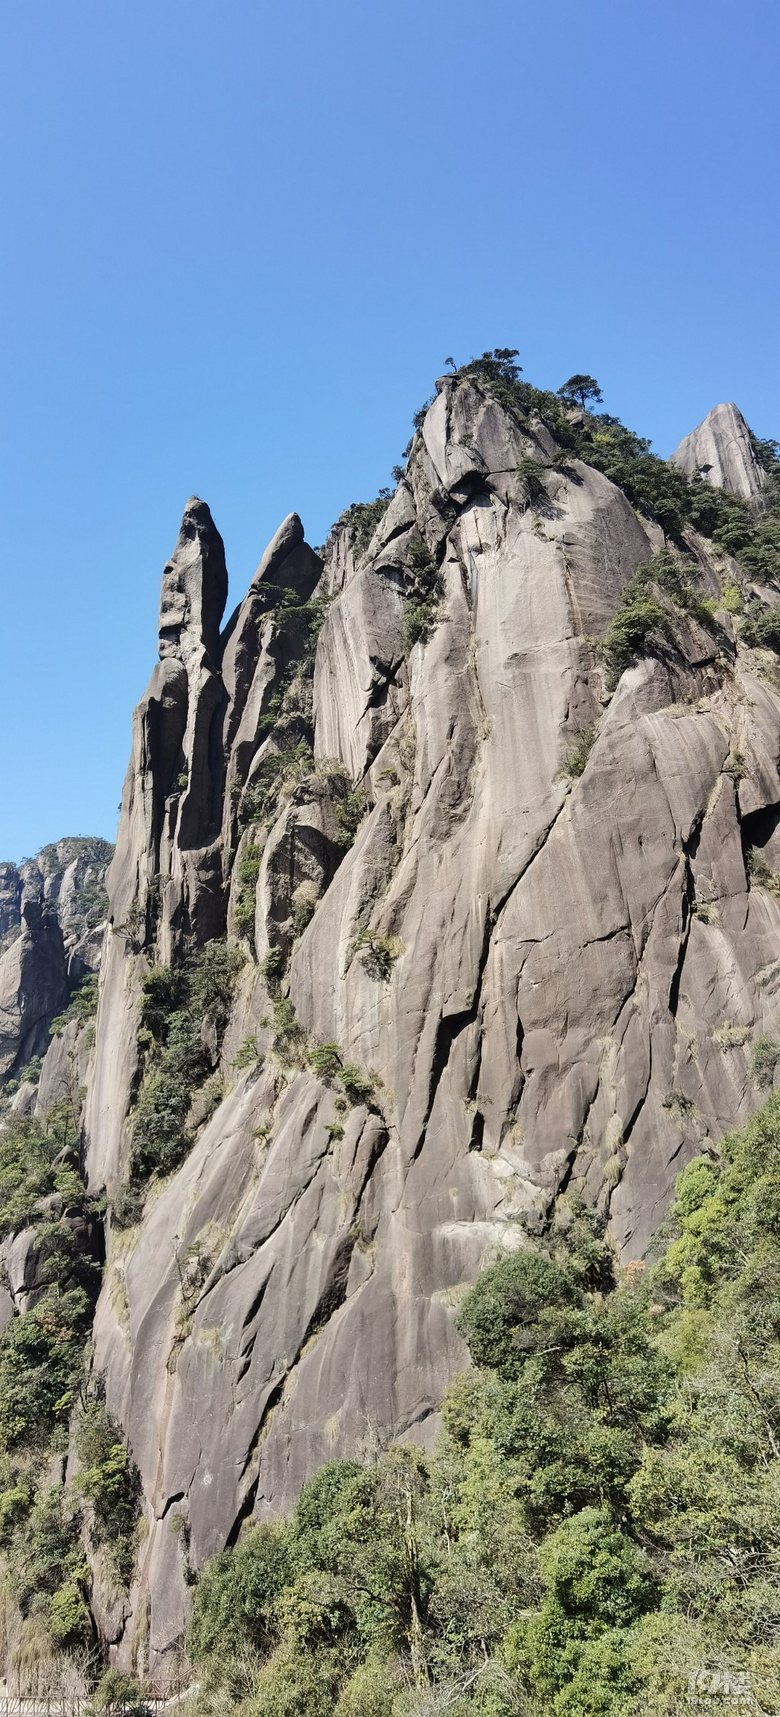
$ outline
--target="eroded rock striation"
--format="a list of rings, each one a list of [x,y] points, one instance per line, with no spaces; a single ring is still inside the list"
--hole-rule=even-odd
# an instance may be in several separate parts
[[[165,1663],[183,1638],[190,1573],[235,1537],[243,1521],[283,1511],[316,1466],[378,1437],[429,1438],[449,1375],[465,1362],[453,1311],[483,1262],[541,1232],[557,1199],[577,1193],[604,1210],[624,1258],[642,1256],[686,1159],[757,1106],[750,1046],[776,1027],[780,990],[780,679],[770,653],[742,643],[720,591],[748,585],[728,555],[688,526],[674,547],[697,587],[696,599],[674,609],[652,561],[671,547],[615,481],[560,442],[551,423],[463,373],[439,382],[392,499],[369,520],[345,514],[318,555],[294,513],[281,524],[243,601],[220,634],[227,589],[223,544],[203,501],[188,502],[177,547],[163,574],[158,664],[136,714],[115,859],[86,1116],[89,1186],[110,1199],[107,1264],[94,1327],[94,1364],[141,1475],[147,1532],[128,1599],[98,1618],[121,1659]],[[138,1170],[140,1122],[176,1065],[177,1044],[152,1007],[168,972],[187,974],[200,951],[222,937],[236,952],[227,1007],[200,1003],[197,1074],[169,1173],[151,1188]],[[719,407],[674,456],[679,466],[756,502],[761,484],[749,434],[734,407]],[[611,676],[599,645],[640,568],[665,619]]]

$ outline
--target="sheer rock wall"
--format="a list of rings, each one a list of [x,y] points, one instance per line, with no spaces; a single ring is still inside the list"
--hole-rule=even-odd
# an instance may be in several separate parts
[[[661,541],[608,478],[579,462],[556,469],[548,430],[522,429],[480,388],[445,380],[415,439],[406,474],[362,554],[347,523],[334,530],[322,561],[306,544],[296,514],[284,521],[220,639],[227,580],[221,541],[203,502],[191,501],[162,587],[159,663],[136,713],[116,856],[87,1117],[89,1175],[94,1190],[120,1183],[132,1145],[131,1107],[140,1071],[137,1008],[144,972],[226,932],[246,953],[220,1058],[227,1091],[182,1165],[150,1198],[138,1227],[111,1235],[94,1334],[94,1361],[142,1476],[147,1532],[131,1597],[109,1621],[120,1658],[141,1649],[158,1668],[179,1643],[187,1612],[187,1572],[234,1538],[243,1520],[284,1510],[319,1463],[384,1436],[429,1439],[449,1375],[465,1362],[453,1311],[483,1262],[540,1230],[556,1197],[573,1188],[606,1211],[623,1256],[642,1255],[687,1156],[746,1117],[759,1098],[749,1076],[751,1038],[775,1026],[780,992],[780,900],[747,882],[747,848],[780,868],[780,694],[762,655],[737,646],[725,610],[712,629],[681,621],[677,640],[630,667],[609,694],[595,642],[616,612],[625,583]],[[278,948],[288,961],[283,987],[311,1044],[330,1042],[375,1081],[372,1096],[345,1109],[336,1086],[273,1050],[267,953]],[[440,593],[427,634],[404,649],[414,545],[436,564]],[[267,771],[278,753],[302,758],[268,820]],[[344,776],[361,790],[367,812],[350,847],[343,838]],[[246,851],[258,848],[253,951],[245,929]],[[707,591],[716,594],[727,563],[691,537]],[[517,467],[530,454],[545,466],[545,493],[532,506]],[[582,775],[566,774],[566,750],[588,729],[596,732]],[[313,596],[329,598],[314,652],[303,615]],[[248,1067],[238,1050],[250,1039],[259,1051]],[[741,485],[728,463],[716,479]]]
[[[53,844],[19,866],[11,863],[0,864],[0,1079],[7,1075],[23,1079],[26,1063],[45,1052],[50,1043],[50,1022],[66,1006],[72,987],[87,974],[98,970],[102,951],[105,901],[103,884],[112,849],[106,841],[72,836]]]

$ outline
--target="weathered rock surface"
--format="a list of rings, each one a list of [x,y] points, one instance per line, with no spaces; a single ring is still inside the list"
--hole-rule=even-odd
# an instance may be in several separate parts
[[[137,1229],[111,1232],[93,1355],[142,1477],[147,1530],[132,1595],[110,1623],[119,1658],[146,1649],[157,1667],[176,1649],[187,1615],[186,1573],[234,1537],[243,1519],[278,1513],[320,1462],[382,1436],[429,1438],[449,1375],[465,1361],[453,1308],[484,1262],[541,1230],[556,1199],[576,1190],[604,1211],[624,1258],[642,1255],[686,1157],[748,1115],[761,1098],[750,1076],[751,1039],[775,1028],[780,1001],[780,900],[747,877],[748,849],[780,871],[780,692],[760,653],[742,648],[724,611],[710,627],[680,616],[676,634],[606,687],[595,640],[615,615],[624,586],[661,540],[608,478],[577,460],[557,464],[549,430],[517,422],[477,386],[446,378],[414,440],[406,473],[363,551],[343,521],[318,559],[294,513],[283,522],[220,640],[227,579],[221,541],[203,502],[190,502],[162,585],[159,663],[136,713],[116,857],[109,873],[110,912],[87,1110],[87,1165],[93,1191],[120,1185],[132,1151],[132,1102],[145,1066],[137,1002],[150,964],[177,963],[225,931],[245,952],[220,1055],[225,1092],[180,1168],[151,1197]],[[752,497],[749,435],[735,408],[722,407],[684,443],[679,462]],[[420,639],[410,649],[406,630],[415,561],[436,570]],[[331,1044],[360,1077],[347,1098],[337,1076],[313,1071],[305,1046]],[[721,562],[692,536],[706,591],[718,594]],[[544,469],[544,490],[532,506],[517,464],[530,457]],[[43,1069],[54,1090],[77,1040],[57,1044]],[[566,752],[587,731],[593,741],[581,775],[566,773]],[[216,1058],[219,1039],[206,1020],[203,1042]]]
[[[20,934],[0,956],[0,1076],[21,1069],[32,1057],[42,1053],[49,1043],[49,1022],[66,1004],[68,996],[67,968],[61,931],[55,913],[42,904],[31,900],[24,905]]]
[[[0,866],[0,1076],[20,1073],[27,1062],[47,1049],[50,1022],[66,1006],[71,988],[88,974],[99,970],[107,906],[104,879],[113,848],[103,840],[68,836],[18,866],[7,863]]]
[[[738,408],[731,402],[714,407],[699,426],[682,440],[670,461],[691,477],[699,472],[714,486],[725,489],[747,500],[758,500],[765,482],[765,476],[756,458],[748,426]]]

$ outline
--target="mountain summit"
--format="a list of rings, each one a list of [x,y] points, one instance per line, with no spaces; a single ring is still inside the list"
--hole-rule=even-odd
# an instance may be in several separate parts
[[[686,1160],[754,1110],[768,1065],[754,1051],[771,1039],[780,1003],[780,629],[771,603],[773,459],[732,405],[717,407],[666,464],[620,424],[523,384],[502,353],[443,378],[419,420],[395,493],[347,509],[318,553],[294,513],[281,523],[244,600],[219,632],[228,587],[222,542],[204,502],[189,501],[161,589],[159,661],[134,717],[87,1079],[83,1158],[89,1196],[107,1200],[106,1261],[92,1327],[92,1368],[136,1465],[146,1534],[121,1599],[94,1581],[94,1623],[120,1661],[163,1666],[182,1642],[192,1575],[248,1521],[278,1515],[332,1454],[356,1455],[371,1437],[429,1441],[449,1377],[466,1362],[454,1310],[484,1264],[527,1244],[575,1194],[603,1213],[622,1258],[642,1258]],[[75,1054],[84,1022],[73,1018],[58,1043]]]

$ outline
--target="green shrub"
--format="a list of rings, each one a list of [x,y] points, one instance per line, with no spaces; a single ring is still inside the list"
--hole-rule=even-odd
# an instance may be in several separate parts
[[[348,851],[360,826],[370,810],[368,796],[361,786],[346,786],[337,802],[335,809],[335,819],[338,825],[337,845]]]
[[[741,588],[734,580],[724,575],[721,581],[722,589],[722,604],[729,613],[733,615],[742,614],[744,607],[744,601]]]
[[[250,1646],[261,1653],[270,1651],[281,1637],[277,1604],[290,1572],[286,1528],[261,1525],[253,1527],[240,1538],[235,1549],[219,1554],[207,1564],[197,1585],[187,1640],[187,1650],[195,1665],[208,1668],[215,1658],[228,1665]]]
[[[309,1065],[316,1076],[324,1082],[328,1083],[338,1076],[341,1071],[343,1062],[342,1053],[339,1046],[331,1042],[314,1045],[309,1049],[308,1056]]]
[[[38,1448],[58,1424],[65,1423],[72,1406],[81,1368],[82,1351],[90,1326],[92,1307],[89,1295],[82,1289],[49,1285],[34,1306],[12,1319],[0,1343],[0,1448],[11,1449],[22,1444]]]
[[[663,639],[673,640],[674,635],[671,617],[656,601],[653,590],[661,591],[677,609],[690,615],[708,629],[715,625],[713,612],[697,595],[692,582],[698,579],[698,568],[678,554],[665,550],[654,554],[650,561],[636,570],[622,591],[621,606],[604,635],[602,646],[610,688],[614,688],[623,672],[650,647]]]
[[[259,1053],[254,1035],[249,1035],[244,1038],[233,1059],[233,1067],[237,1072],[255,1064],[259,1058]]]
[[[338,526],[347,527],[351,540],[355,559],[359,560],[365,552],[373,535],[385,513],[392,497],[390,489],[383,489],[373,501],[366,503],[354,503],[341,514],[338,521]]]
[[[668,615],[655,600],[645,597],[638,597],[621,608],[608,627],[602,641],[602,651],[606,666],[609,686],[614,688],[625,671],[655,643],[672,639],[672,629]]]
[[[296,783],[302,781],[314,771],[315,763],[310,746],[304,741],[298,741],[295,745],[284,747],[264,755],[243,795],[240,819],[242,823],[263,822],[267,825],[275,820],[284,797]],[[281,712],[282,694],[278,693],[274,706],[260,724],[270,732],[278,722]]]
[[[563,1523],[546,1541],[540,1552],[540,1565],[547,1589],[549,1607],[559,1607],[568,1618],[588,1625],[601,1624],[607,1628],[628,1626],[653,1603],[657,1590],[657,1582],[647,1558],[639,1546],[617,1528],[605,1509],[587,1508]]]
[[[465,1300],[456,1319],[457,1329],[467,1340],[474,1364],[495,1368],[502,1377],[515,1378],[533,1352],[537,1339],[534,1332],[542,1313],[555,1306],[573,1303],[577,1291],[568,1271],[535,1251],[520,1251],[484,1271]]]
[[[597,735],[597,728],[594,724],[580,730],[573,742],[566,749],[561,766],[563,773],[573,778],[578,778],[583,774]]]
[[[282,948],[275,946],[270,948],[259,964],[259,971],[265,980],[269,990],[273,995],[284,973],[286,962]]]
[[[140,1511],[140,1492],[138,1478],[118,1428],[108,1415],[102,1402],[94,1399],[85,1408],[76,1428],[75,1445],[80,1465],[76,1486],[76,1491],[93,1505],[93,1535],[97,1544],[106,1546],[124,1586],[128,1586],[132,1576],[136,1544],[135,1533]]]
[[[388,982],[391,976],[394,964],[404,951],[404,944],[396,937],[386,937],[370,929],[365,929],[358,934],[354,944],[354,952],[361,954],[363,965],[371,977],[380,982]]]
[[[289,997],[278,994],[273,999],[271,1016],[265,1018],[260,1022],[263,1027],[271,1026],[273,1049],[283,1064],[290,1065],[301,1065],[306,1052],[306,1031],[296,1015],[294,1005]]]
[[[404,648],[407,656],[418,641],[426,638],[434,622],[442,593],[442,582],[436,561],[425,543],[421,542],[412,545],[408,555],[410,578],[407,586],[404,621]]]
[[[399,1689],[402,1685],[400,1669],[394,1662],[370,1660],[357,1668],[342,1690],[333,1717],[393,1717],[398,1708],[395,1702]]]
[[[152,966],[143,979],[140,1006],[142,1027],[156,1040],[164,1041],[170,1014],[183,1005],[186,993],[186,983],[183,971],[161,966]]]
[[[0,1238],[19,1231],[32,1223],[40,1200],[58,1192],[67,1214],[82,1213],[86,1201],[84,1187],[75,1166],[78,1160],[79,1128],[68,1101],[51,1106],[44,1121],[11,1113],[5,1116],[0,1131]]]
[[[751,1076],[759,1086],[766,1089],[772,1085],[777,1064],[780,1059],[780,1043],[768,1035],[760,1035],[754,1042],[751,1055],[750,1070]]]
[[[368,1104],[375,1090],[375,1080],[369,1075],[364,1073],[356,1064],[346,1063],[341,1068],[337,1077],[345,1096],[352,1105]]]
[[[243,848],[238,865],[238,878],[239,886],[235,908],[235,922],[238,933],[247,939],[254,949],[254,935],[256,908],[256,887],[259,874],[262,854],[260,846],[255,843],[249,843]]]
[[[114,1710],[119,1710],[128,1717],[143,1717],[146,1708],[139,1684],[135,1678],[117,1666],[110,1666],[101,1676],[96,1690],[90,1702],[92,1712],[97,1714]]]
[[[535,458],[531,456],[524,456],[519,462],[516,473],[525,495],[526,506],[532,507],[548,497],[545,483],[545,467]]]
[[[136,1182],[173,1171],[185,1157],[193,1141],[186,1121],[195,1092],[212,1076],[212,1066],[203,1046],[203,1026],[207,1021],[213,1026],[219,1048],[227,1025],[236,978],[244,962],[242,954],[222,940],[209,941],[179,970],[153,966],[144,980],[141,1002],[142,1033],[140,1039],[147,1051],[145,1071],[131,1115],[133,1143],[130,1174]]]
[[[78,1021],[81,1026],[96,1015],[98,1003],[98,975],[91,973],[84,977],[72,993],[67,1008],[52,1020],[50,1029],[53,1036],[59,1036],[71,1021]]]
[[[266,1717],[333,1717],[334,1703],[338,1688],[339,1672],[328,1653],[296,1648],[295,1644],[286,1643],[257,1673],[252,1690],[254,1710]]]
[[[223,1032],[229,1017],[236,977],[244,964],[244,958],[240,951],[230,946],[222,939],[214,939],[205,943],[185,966],[188,1009],[199,1020],[210,1019],[216,1027],[219,1035]]]
[[[186,1123],[194,1091],[207,1078],[208,1068],[202,1053],[199,1036],[193,1026],[186,1034],[179,1031],[175,1045],[165,1049],[162,1065],[153,1066],[144,1078],[132,1114],[133,1147],[131,1169],[134,1180],[146,1180],[155,1173],[164,1175],[173,1171],[188,1152],[191,1142]]]
[[[83,1646],[92,1639],[92,1618],[82,1590],[75,1581],[69,1581],[58,1588],[51,1598],[47,1613],[47,1622],[52,1638],[57,1646],[66,1650]]]
[[[748,605],[742,625],[740,635],[743,641],[753,647],[768,649],[780,654],[780,605],[770,606],[754,599]]]

